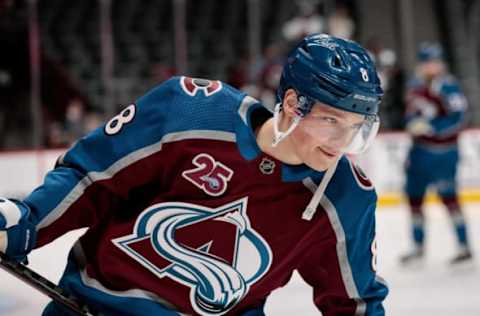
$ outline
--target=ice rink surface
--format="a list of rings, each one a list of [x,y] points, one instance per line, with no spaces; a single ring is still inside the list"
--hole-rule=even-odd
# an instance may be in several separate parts
[[[453,255],[455,248],[455,241],[451,223],[442,207],[436,206],[427,206],[427,257],[423,266],[408,269],[400,267],[398,263],[399,256],[408,249],[410,244],[408,232],[408,219],[405,206],[378,209],[377,218],[377,235],[379,250],[379,274],[389,283],[390,293],[385,303],[386,315],[393,316],[431,316],[480,316],[480,204],[471,204],[464,207],[469,225],[469,233],[476,258],[473,265],[454,269],[448,265],[448,259]],[[41,310],[49,299],[0,270],[0,315],[17,316],[30,316],[41,315]],[[312,302],[310,289],[302,280],[296,273],[287,286],[274,292],[267,302],[266,315],[296,315],[300,316],[319,315]],[[78,232],[73,232],[31,254],[29,267],[57,283],[66,260],[66,255],[71,244],[78,236]]]

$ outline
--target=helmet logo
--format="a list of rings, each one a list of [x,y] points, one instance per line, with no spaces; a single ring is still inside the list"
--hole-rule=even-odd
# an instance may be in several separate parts
[[[361,76],[362,74],[362,79],[366,82],[370,81],[369,80],[369,78],[367,70],[364,68],[360,68]]]

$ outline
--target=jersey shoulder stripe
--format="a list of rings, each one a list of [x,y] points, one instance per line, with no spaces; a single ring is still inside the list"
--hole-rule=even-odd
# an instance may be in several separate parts
[[[372,183],[359,167],[354,164],[350,159],[344,156],[339,162],[334,176],[327,187],[326,194],[335,205],[346,231],[356,230],[358,227],[356,224],[360,218],[364,217],[367,209],[376,204],[377,198],[376,192]]]

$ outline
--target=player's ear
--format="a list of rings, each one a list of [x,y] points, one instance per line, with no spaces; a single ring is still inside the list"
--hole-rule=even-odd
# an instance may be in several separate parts
[[[283,110],[287,117],[291,117],[292,118],[296,116],[297,116],[298,97],[296,91],[292,89],[288,89],[285,93],[283,101]]]

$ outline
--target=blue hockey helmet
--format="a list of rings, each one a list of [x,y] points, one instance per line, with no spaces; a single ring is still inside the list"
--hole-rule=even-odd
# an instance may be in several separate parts
[[[368,115],[374,115],[378,113],[380,101],[383,93],[374,63],[365,49],[355,42],[335,37],[325,34],[313,34],[303,39],[290,53],[283,70],[279,86],[277,90],[277,101],[281,102],[286,91],[292,87],[299,95],[299,109],[303,116],[308,114],[315,102],[319,101],[342,110]]]
[[[424,42],[422,42],[419,47],[417,54],[417,60],[420,62],[426,62],[432,60],[443,60],[443,51],[441,47],[438,43]]]

